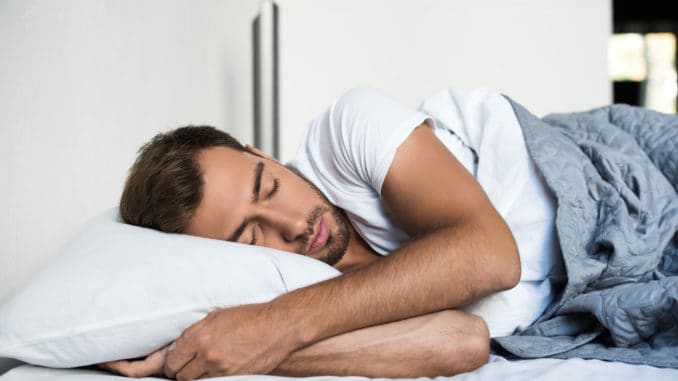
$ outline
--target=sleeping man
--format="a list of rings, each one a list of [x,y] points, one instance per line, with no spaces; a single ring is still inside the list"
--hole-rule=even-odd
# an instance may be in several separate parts
[[[158,135],[143,147],[131,170],[119,206],[124,222],[165,231],[275,248],[321,260],[343,272],[342,276],[287,293],[269,302],[216,310],[189,328],[174,343],[138,361],[121,360],[100,365],[104,368],[129,376],[163,375],[183,380],[238,374],[272,374],[292,376],[355,375],[374,377],[409,377],[449,375],[472,370],[488,362],[490,339],[506,336],[530,326],[554,299],[553,285],[564,278],[563,260],[555,234],[556,198],[528,153],[521,126],[509,99],[486,89],[446,90],[426,99],[417,111],[376,90],[357,89],[345,93],[311,122],[295,159],[285,165],[253,147],[243,146],[226,133],[207,126],[189,126]]]

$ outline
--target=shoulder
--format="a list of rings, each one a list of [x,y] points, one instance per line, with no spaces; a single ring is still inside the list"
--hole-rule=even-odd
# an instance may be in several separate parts
[[[431,126],[434,122],[426,115],[397,97],[376,89],[363,87],[352,89],[342,94],[335,103],[331,111],[330,119],[336,135],[340,139],[341,151],[344,157],[363,182],[368,183],[373,191],[380,192],[384,177],[392,159],[398,147],[416,127],[427,121]]]
[[[412,129],[427,119],[426,115],[407,104],[400,99],[377,89],[367,87],[351,88],[339,96],[324,110],[311,121],[304,140],[306,146],[311,145],[315,146],[322,145],[334,152],[345,154],[362,155],[368,150],[378,149],[378,143],[405,129]]]
[[[367,185],[376,190],[380,189],[384,174],[384,168],[398,146],[410,131],[427,119],[427,116],[395,97],[375,88],[362,87],[350,89],[338,96],[324,111],[314,118],[310,125],[298,154],[304,156],[307,161],[312,162],[316,170],[326,177],[328,173],[350,183]]]
[[[411,129],[422,123],[427,116],[399,98],[377,89],[366,87],[360,87],[351,89],[342,94],[334,101],[329,110],[325,125],[321,127],[335,130],[336,135],[342,137],[345,143],[357,144],[366,140],[379,141],[388,137],[400,129]]]

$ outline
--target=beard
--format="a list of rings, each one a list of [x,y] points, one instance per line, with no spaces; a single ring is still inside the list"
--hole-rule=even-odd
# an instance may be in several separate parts
[[[332,204],[322,192],[309,180],[304,176],[295,168],[285,166],[291,171],[305,181],[310,187],[321,199],[321,205],[316,206],[309,214],[306,221],[308,225],[307,232],[297,248],[297,253],[303,253],[306,248],[313,234],[313,228],[321,216],[329,211],[332,219],[335,223],[336,231],[330,231],[325,246],[327,253],[320,260],[332,266],[338,263],[344,256],[348,247],[350,237],[348,220],[339,208]]]

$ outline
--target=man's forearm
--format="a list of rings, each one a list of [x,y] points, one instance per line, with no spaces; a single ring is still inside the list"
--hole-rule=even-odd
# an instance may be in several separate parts
[[[304,346],[335,335],[373,325],[380,324],[452,308],[503,289],[510,288],[517,280],[510,269],[515,268],[515,263],[498,263],[495,250],[515,251],[515,243],[509,232],[507,237],[495,234],[507,226],[495,226],[491,223],[474,225],[469,223],[442,229],[415,240],[382,259],[348,274],[284,294],[271,302],[272,309],[285,315],[298,345]]]
[[[270,374],[276,375],[302,377],[327,375],[344,376],[360,376],[376,378],[406,378],[447,376],[472,370],[487,362],[489,347],[489,338],[485,324],[480,318],[460,311],[446,310],[409,319],[366,328],[346,333],[326,339],[294,352]]]

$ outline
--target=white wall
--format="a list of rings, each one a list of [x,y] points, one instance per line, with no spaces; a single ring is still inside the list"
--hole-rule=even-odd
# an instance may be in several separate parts
[[[611,4],[608,0],[286,0],[280,0],[281,127],[284,134],[281,153],[283,160],[292,159],[306,123],[340,93],[353,86],[372,86],[383,89],[407,101],[415,108],[426,95],[448,86],[485,86],[497,89],[511,96],[537,114],[559,111],[575,111],[611,102],[611,87],[607,73],[607,43],[611,30]]]
[[[252,136],[250,24],[259,6],[256,0],[198,1],[128,0],[124,1],[86,0],[1,0],[0,5],[0,209],[0,302],[46,262],[83,221],[117,204],[126,174],[140,145],[158,132],[189,123],[207,123],[216,125],[249,142]]]

